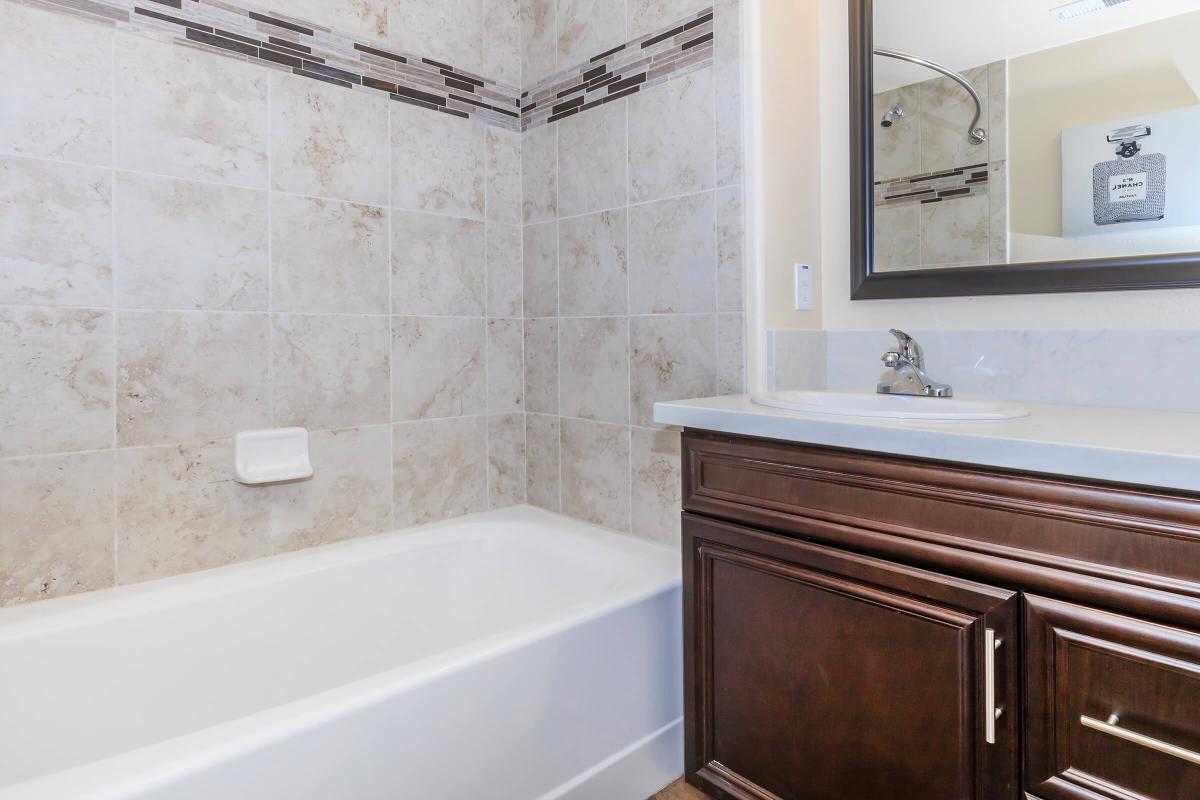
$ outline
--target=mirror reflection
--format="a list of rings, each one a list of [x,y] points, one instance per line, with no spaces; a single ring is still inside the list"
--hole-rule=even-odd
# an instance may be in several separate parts
[[[1065,5],[1042,1],[874,0],[874,109],[875,271],[1013,264],[1200,251],[1200,2],[1196,0],[1081,0]]]

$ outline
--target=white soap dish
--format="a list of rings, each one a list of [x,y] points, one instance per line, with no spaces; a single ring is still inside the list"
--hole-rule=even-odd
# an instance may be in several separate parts
[[[259,485],[312,478],[314,472],[309,455],[309,432],[303,428],[284,428],[278,429],[240,432],[234,436],[234,456],[235,478],[240,483],[248,485]]]

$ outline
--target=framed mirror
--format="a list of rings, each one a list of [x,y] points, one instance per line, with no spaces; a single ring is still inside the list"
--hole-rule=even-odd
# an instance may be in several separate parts
[[[852,299],[869,299],[1200,287],[1200,47],[1200,2],[1193,0],[1009,0],[850,0],[852,240]]]

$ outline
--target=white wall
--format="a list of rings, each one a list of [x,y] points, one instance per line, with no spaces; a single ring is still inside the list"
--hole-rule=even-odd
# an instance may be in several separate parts
[[[768,226],[764,232],[764,281],[767,291],[763,320],[767,328],[847,330],[876,330],[895,326],[919,329],[1104,329],[1123,330],[1196,328],[1200,317],[1200,290],[1185,290],[850,302],[848,102],[849,64],[846,4],[837,0],[763,0],[764,29],[781,38],[788,35],[783,26],[791,24],[793,41],[812,41],[814,31],[794,27],[808,24],[815,8],[820,53],[819,68],[803,72],[793,83],[763,81],[764,122],[772,120],[770,109],[777,104],[810,107],[819,117],[820,152],[797,146],[786,152],[763,150],[767,174],[787,170],[791,173],[820,175],[820,235],[806,234],[804,242],[786,239],[790,234]],[[791,262],[810,258],[818,264],[822,279],[820,312],[796,312],[790,306]],[[797,54],[763,48],[761,71],[792,70],[803,64]],[[813,206],[797,201],[790,206],[798,221]],[[771,193],[764,193],[768,206],[773,202]],[[811,105],[812,97],[819,97],[819,106]]]

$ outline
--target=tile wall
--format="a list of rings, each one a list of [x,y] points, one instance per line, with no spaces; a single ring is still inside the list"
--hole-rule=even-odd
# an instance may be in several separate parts
[[[529,502],[618,530],[668,543],[679,542],[679,434],[653,423],[654,401],[741,391],[744,384],[742,266],[739,7],[733,0],[720,0],[714,10],[715,57],[685,65],[667,80],[546,125],[530,127],[524,136],[524,327]],[[612,30],[577,25],[578,2],[526,0],[525,61],[528,79],[550,86],[563,79],[551,71],[588,53],[603,54],[605,42],[655,33],[681,19],[698,23],[680,36],[701,38],[705,3],[655,0],[624,0],[589,3],[589,20],[604,21]]]
[[[875,95],[875,268],[881,271],[944,266],[1008,263],[1007,151],[1007,62],[996,62],[963,72],[981,97],[983,109],[979,125],[988,131],[988,141],[977,146],[966,138],[976,106],[965,90],[950,78],[941,77],[879,93]],[[877,125],[885,113],[897,106],[906,112],[888,128]]]
[[[180,573],[524,501],[667,542],[678,537],[678,435],[652,425],[653,400],[740,390],[742,381],[740,88],[736,4],[723,0],[715,11],[716,55],[637,93],[520,134],[501,119],[437,113],[389,93],[316,80],[187,40],[186,27],[132,30],[114,21],[0,0],[0,154],[0,574],[0,606]],[[631,0],[619,26],[599,4],[409,0],[386,3],[277,0],[278,11],[408,53],[422,53],[518,87],[535,69],[555,69],[702,14],[702,4],[672,0]],[[231,481],[231,435],[240,430],[285,425],[309,427],[317,473],[312,481],[252,490]]]
[[[16,603],[195,570],[501,505],[525,501],[521,312],[520,132],[391,101],[387,95],[353,90],[41,8],[0,1],[0,60],[8,77],[0,98],[0,427],[0,604]],[[250,489],[232,482],[230,437],[239,430],[294,425],[310,428],[317,477],[306,483]]]

